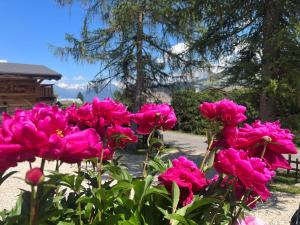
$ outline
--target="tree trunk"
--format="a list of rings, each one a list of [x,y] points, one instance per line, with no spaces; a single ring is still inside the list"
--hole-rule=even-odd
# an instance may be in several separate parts
[[[280,17],[280,9],[278,5],[278,0],[265,0],[265,9],[262,30],[263,39],[262,48],[262,89],[260,99],[260,106],[259,113],[261,120],[265,121],[266,120],[274,119],[275,96],[269,93],[268,92],[267,88],[270,83],[271,79],[276,79],[277,75],[275,65],[278,55],[278,48],[274,36],[278,33],[279,29]]]
[[[137,22],[136,43],[136,50],[137,48],[136,55],[137,59],[136,70],[136,78],[135,91],[134,100],[133,111],[136,112],[138,111],[143,102],[143,96],[144,88],[145,76],[143,68],[143,51],[142,53],[143,47],[143,11],[141,10],[138,14]]]

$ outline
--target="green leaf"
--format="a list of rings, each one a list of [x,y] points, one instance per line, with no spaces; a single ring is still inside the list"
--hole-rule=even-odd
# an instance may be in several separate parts
[[[0,180],[0,185],[7,179],[14,174],[18,172],[19,171],[12,171],[10,172],[9,172],[6,174],[5,175],[1,173]]]
[[[75,223],[73,222],[64,222],[62,221],[57,224],[58,225],[75,225]]]
[[[166,163],[163,162],[163,160],[157,157],[158,158],[154,158],[154,159],[149,161],[148,164],[151,167],[158,172],[162,173],[168,168]]]
[[[215,155],[217,151],[216,147],[215,149],[212,149],[209,153],[203,168],[203,171],[205,171],[212,167],[214,163]]]
[[[112,173],[110,175],[115,179],[119,181],[132,181],[132,177],[128,170],[126,168],[114,165],[109,164],[104,166],[104,171],[108,171]]]
[[[172,212],[176,212],[176,210],[178,206],[180,195],[180,190],[178,186],[174,181],[172,184]]]

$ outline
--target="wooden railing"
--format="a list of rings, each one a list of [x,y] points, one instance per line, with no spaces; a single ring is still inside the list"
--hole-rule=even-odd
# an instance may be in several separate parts
[[[287,170],[287,175],[290,175],[290,171],[295,171],[294,178],[295,176],[295,182],[297,183],[300,177],[299,178],[300,162],[298,158],[297,158],[294,160],[293,161],[291,155],[289,155],[288,162],[291,167],[292,168]]]

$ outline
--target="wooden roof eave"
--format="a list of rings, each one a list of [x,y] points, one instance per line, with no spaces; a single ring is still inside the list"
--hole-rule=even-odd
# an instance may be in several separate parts
[[[44,74],[27,74],[11,73],[0,73],[0,79],[3,78],[30,78],[46,80],[60,80],[62,76],[61,74],[48,74],[50,75]]]

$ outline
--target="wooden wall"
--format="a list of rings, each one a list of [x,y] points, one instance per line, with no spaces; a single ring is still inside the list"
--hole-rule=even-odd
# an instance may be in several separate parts
[[[30,78],[16,78],[0,77],[0,111],[4,111],[5,107],[8,113],[13,113],[16,108],[23,108],[28,109],[40,101],[40,85],[36,79]]]

